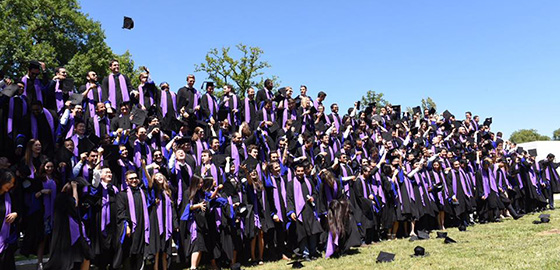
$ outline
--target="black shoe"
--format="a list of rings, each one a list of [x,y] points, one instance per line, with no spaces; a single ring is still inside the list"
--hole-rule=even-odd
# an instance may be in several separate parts
[[[518,214],[518,215],[513,217],[515,221],[516,220],[517,220],[524,216],[523,214]]]

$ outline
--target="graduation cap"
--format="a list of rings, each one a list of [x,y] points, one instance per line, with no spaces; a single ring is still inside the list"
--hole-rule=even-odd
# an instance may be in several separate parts
[[[231,270],[241,270],[241,265],[240,263],[236,263],[231,266]]]
[[[169,119],[167,124],[164,125],[168,130],[177,132],[179,131],[181,127],[188,125],[189,124],[185,122],[174,117],[170,117],[172,118],[167,118]]]
[[[476,152],[470,152],[466,154],[466,158],[470,161],[475,161],[476,159]]]
[[[137,126],[143,126],[146,119],[148,115],[148,112],[145,111],[136,107],[131,111],[131,115],[133,116],[133,120],[132,118],[131,123],[135,124]]]
[[[305,266],[300,262],[302,261],[295,261],[288,263],[288,265],[292,265],[292,268],[297,269],[302,268]]]
[[[436,232],[437,235],[436,238],[446,238],[447,236],[447,232]]]
[[[153,116],[157,116],[158,110],[158,105],[154,104],[153,104],[148,108],[147,113],[147,117]]]
[[[537,149],[529,149],[528,152],[530,156],[536,157],[537,155]]]
[[[126,29],[130,30],[134,28],[134,22],[132,18],[125,16],[124,15],[123,23],[123,27],[121,28]]]
[[[454,121],[452,125],[453,125],[454,128],[458,128],[462,126],[462,121]]]
[[[518,154],[522,154],[524,150],[523,147],[517,147],[516,152]]]
[[[382,135],[383,140],[387,141],[391,141],[392,139],[392,133],[390,132],[383,132]]]
[[[443,115],[443,117],[447,120],[453,116],[448,110],[445,110],[442,115]]]
[[[541,219],[546,218],[550,218],[550,214],[540,214],[539,217]]]
[[[419,129],[416,125],[414,128],[413,126],[410,130],[411,134],[415,134],[418,133]]]
[[[379,115],[374,115],[373,117],[373,121],[374,120],[377,122],[381,123],[383,118]]]
[[[445,236],[444,243],[444,244],[457,243],[455,240],[447,236]]]
[[[485,140],[490,140],[492,138],[491,133],[487,132],[488,133],[486,133],[481,137]]]
[[[94,134],[89,134],[86,140],[82,140],[81,143],[84,143],[84,149],[89,152],[99,145],[100,145],[101,141],[101,139],[97,136]]]
[[[201,86],[201,89],[205,90],[206,89],[211,86],[214,86],[214,82],[210,81],[204,81]]]
[[[86,179],[80,176],[76,177],[73,181],[75,181],[78,185],[78,186],[82,187],[89,186],[90,184]]]
[[[55,154],[55,159],[56,163],[65,162],[69,163],[73,155],[74,154],[64,147],[61,147]]]
[[[12,84],[5,87],[1,92],[0,90],[0,95],[3,95],[8,97],[9,98],[13,97],[19,90],[19,86],[16,84]]]
[[[420,106],[417,106],[412,108],[414,114],[421,113],[421,109]]]
[[[40,69],[41,67],[41,63],[40,65],[39,61],[33,60],[29,62],[28,68],[31,69]]]
[[[316,114],[317,113],[317,109],[313,106],[312,105],[310,109],[309,109],[311,114]]]
[[[182,137],[178,139],[175,140],[175,142],[177,145],[181,145],[189,143],[192,141],[192,138],[187,136],[188,137]]]
[[[382,251],[380,251],[376,259],[376,263],[389,262],[390,262],[394,261],[395,255],[395,254],[390,253]]]
[[[429,253],[425,252],[425,248],[420,246],[416,246],[414,249],[414,254],[410,255],[412,257],[420,257],[429,256]]]
[[[430,238],[429,233],[423,230],[419,230],[417,235],[419,240],[425,240]]]
[[[429,114],[430,114],[432,115],[436,113],[436,109],[433,107],[432,106],[429,110]]]
[[[492,117],[489,117],[488,119],[487,117],[483,123],[484,126],[490,126],[492,123]]]
[[[277,91],[273,99],[273,101],[274,101],[278,103],[282,101],[283,99],[284,101],[284,97],[280,91],[279,89],[278,93]],[[285,88],[284,91],[285,93]]]
[[[72,105],[81,105],[83,101],[83,95],[78,93],[72,93],[69,98],[70,101]]]
[[[117,160],[120,158],[120,154],[119,145],[108,145],[103,147],[104,151],[103,150],[103,155],[104,161],[112,161]]]
[[[67,78],[62,81],[62,91],[67,93],[69,92],[73,92],[74,88],[74,79],[72,78]]]

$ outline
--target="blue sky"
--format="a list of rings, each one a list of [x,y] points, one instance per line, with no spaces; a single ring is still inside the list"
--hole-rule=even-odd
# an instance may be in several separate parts
[[[502,131],[508,139],[512,131],[523,128],[537,129],[541,134],[552,136],[552,131],[560,127],[560,93],[560,28],[560,1],[291,1],[156,1],[136,0],[104,1],[80,1],[83,11],[102,24],[108,43],[116,53],[131,52],[137,65],[148,65],[156,82],[167,81],[175,91],[185,84],[186,75],[193,72],[195,64],[201,63],[209,49],[235,45],[241,43],[262,48],[265,52],[263,58],[273,66],[265,74],[279,76],[282,86],[291,86],[298,90],[301,84],[307,85],[312,96],[321,91],[327,92],[327,103],[338,102],[345,111],[368,90],[382,92],[391,103],[411,107],[419,104],[422,98],[431,97],[437,103],[439,112],[448,109],[461,119],[467,109],[483,118],[493,116],[493,131]],[[121,29],[123,16],[133,17],[136,27],[130,31]],[[198,87],[207,74],[195,73]]]

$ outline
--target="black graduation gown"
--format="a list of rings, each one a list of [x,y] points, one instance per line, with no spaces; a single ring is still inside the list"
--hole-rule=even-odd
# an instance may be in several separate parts
[[[61,270],[68,270],[73,269],[75,263],[80,263],[85,259],[92,260],[94,255],[92,249],[88,244],[81,227],[79,230],[81,235],[73,245],[71,244],[70,223],[69,219],[71,218],[79,224],[81,219],[73,197],[67,193],[60,193],[55,200],[53,226],[53,233],[51,243],[51,252],[49,256],[49,261],[44,265],[44,269]]]
[[[448,188],[450,198],[455,196],[459,204],[452,204],[454,210],[454,214],[458,217],[463,214],[471,211],[472,207],[469,197],[464,193],[461,181],[460,180],[460,173],[453,169],[446,175],[446,180]],[[453,181],[452,174],[455,174],[456,180],[457,192],[455,195],[453,188]]]
[[[148,210],[149,210],[150,228],[150,240],[147,249],[147,254],[154,255],[159,252],[163,252],[168,254],[170,257],[172,254],[172,237],[166,240],[166,233],[167,227],[166,221],[167,215],[167,211],[165,210],[168,198],[163,193],[156,188],[153,188],[154,196]],[[175,230],[179,226],[177,220],[177,214],[175,210],[174,203],[172,202],[171,212],[172,218],[171,217],[173,227],[171,230],[173,233]],[[157,212],[158,204],[162,204],[162,232],[160,232],[159,227]],[[160,200],[156,204],[155,196]],[[173,198],[169,198],[171,200]]]
[[[146,250],[145,245],[144,216],[142,198],[139,188],[133,190],[133,195],[137,224],[135,229],[129,237],[125,235],[123,240],[118,247],[114,261],[114,266],[118,267],[122,264],[122,259],[134,255],[145,255]],[[132,224],[129,206],[128,202],[127,191],[119,192],[116,197],[117,211],[117,216],[118,236],[122,238],[122,234],[126,234],[125,222],[132,228]],[[145,196],[147,199],[147,192]]]
[[[17,226],[20,220],[21,213],[19,213],[17,197],[15,193],[10,193],[11,205],[11,213],[18,213],[18,217],[13,223],[9,225],[4,222],[6,214],[5,199],[6,194],[0,195],[0,230],[2,230],[3,226],[10,226],[10,233],[8,239],[5,239],[7,245],[4,250],[0,254],[0,269],[4,269],[9,270],[15,269],[15,261],[14,254],[17,248],[18,238],[19,234]]]
[[[550,179],[545,179],[550,182],[551,192],[555,194],[560,193],[560,179],[557,178],[558,174],[553,172],[553,170],[556,170],[560,165],[560,163],[555,163],[547,161],[543,162],[541,166],[542,170],[542,176],[544,180],[546,177],[546,171],[548,171],[548,175]]]
[[[381,228],[386,229],[391,229],[394,223],[399,220],[403,220],[402,211],[401,205],[398,198],[393,189],[393,185],[389,177],[381,175],[382,188],[385,196],[386,201],[381,210],[380,220]],[[397,184],[394,184],[395,188]]]
[[[115,88],[115,99],[117,104],[111,104],[112,107],[116,109],[117,113],[120,113],[120,105],[123,101],[122,96],[122,91],[127,91],[129,94],[129,98],[130,96],[130,91],[132,87],[130,80],[126,75],[122,74],[124,77],[126,84],[125,86],[120,85],[120,81],[118,77],[120,73],[115,75],[111,73],[110,72],[102,81],[102,96],[103,102],[108,101],[110,101],[109,97],[109,93],[108,76],[114,76]]]
[[[107,253],[114,254],[115,251],[120,240],[120,235],[118,235],[117,224],[117,209],[116,198],[117,194],[114,190],[112,184],[107,186],[107,195],[109,199],[110,223],[106,225],[104,233],[101,230],[101,225],[102,218],[101,218],[103,202],[103,193],[105,188],[100,184],[97,188],[90,193],[94,194],[91,197],[93,203],[91,209],[92,216],[90,226],[88,226],[87,234],[91,240],[93,251],[95,255],[105,254]]]
[[[177,92],[177,101],[176,99],[177,105],[177,110],[179,110],[184,107],[190,115],[193,112],[195,105],[194,99],[197,95],[194,93],[198,91],[194,88],[189,88],[185,86],[180,88]]]
[[[354,184],[354,195],[358,203],[357,206],[362,214],[359,219],[359,224],[361,228],[362,236],[365,237],[365,233],[367,229],[376,228],[378,224],[377,219],[375,213],[373,209],[373,202],[368,198],[370,194],[374,194],[369,188],[367,183],[361,183],[365,181],[362,177],[358,177]],[[366,189],[364,191],[364,184]]]
[[[302,178],[301,182],[296,176],[292,181],[288,182],[287,189],[287,209],[288,213],[292,212],[297,214],[296,211],[295,196],[301,197],[305,203],[301,213],[302,221],[299,221],[296,217],[296,221],[291,221],[293,226],[294,222],[296,227],[297,241],[298,243],[306,237],[323,232],[319,222],[316,217],[315,212],[313,205],[309,202],[307,202],[307,196],[311,196],[317,199],[317,192],[313,186],[313,182],[309,180],[312,190],[308,190],[306,183]],[[300,181],[301,185],[301,190],[302,194],[295,194],[293,181]]]

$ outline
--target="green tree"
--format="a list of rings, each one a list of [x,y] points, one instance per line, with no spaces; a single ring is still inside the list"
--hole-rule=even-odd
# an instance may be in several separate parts
[[[210,50],[205,57],[205,62],[195,66],[195,72],[207,72],[208,78],[214,82],[217,88],[221,88],[227,84],[231,84],[238,95],[244,97],[246,89],[250,87],[262,85],[264,80],[261,77],[259,82],[255,81],[256,78],[264,74],[263,70],[272,66],[269,63],[261,60],[264,51],[258,47],[252,47],[240,43],[236,47],[239,58],[235,58],[230,55],[230,47],[224,47],[220,50],[216,48]],[[278,77],[272,76],[276,83]]]
[[[553,132],[553,140],[560,140],[560,128],[558,129]]]
[[[421,101],[421,104],[422,110],[430,110],[432,108],[437,109],[437,106],[435,102],[431,97],[427,97],[425,100],[424,97]]]
[[[384,94],[382,93],[378,93],[372,90],[368,90],[365,95],[362,96],[361,101],[362,105],[364,108],[370,104],[375,103],[375,107],[379,108],[383,107],[389,103],[388,101],[384,99]]]
[[[535,129],[522,129],[516,131],[512,133],[509,140],[515,143],[520,143],[536,141],[549,141],[550,137],[543,135],[539,134]]]
[[[71,77],[75,78],[77,85],[84,83],[87,71],[92,70],[103,76],[108,73],[108,62],[113,58],[129,61],[120,63],[124,66],[134,65],[128,52],[120,56],[114,54],[105,41],[105,35],[100,23],[91,19],[87,14],[82,13],[77,0],[2,0],[0,4],[0,18],[2,22],[0,26],[0,39],[2,43],[0,47],[0,63],[3,63],[2,70],[8,77],[18,77],[25,73],[28,61],[35,60],[45,62],[47,69],[52,70],[58,66],[65,66]],[[123,70],[123,73],[131,74]]]

